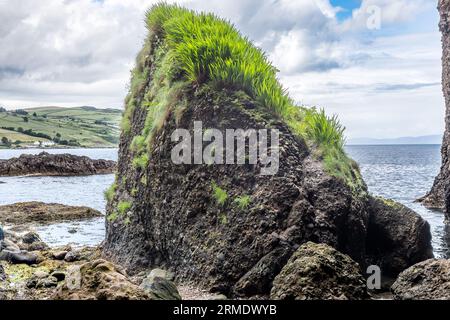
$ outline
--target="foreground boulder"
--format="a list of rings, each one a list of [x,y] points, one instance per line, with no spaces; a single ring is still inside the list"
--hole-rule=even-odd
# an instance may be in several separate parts
[[[147,277],[143,281],[140,286],[142,289],[151,294],[157,299],[162,300],[181,300],[181,297],[175,284],[172,282],[173,278],[173,274],[160,269],[156,269],[151,271]]]
[[[31,175],[54,176],[73,176],[84,175],[107,174],[115,172],[116,164],[114,161],[106,160],[94,160],[84,156],[79,156],[68,154],[51,154],[44,152],[37,155],[32,155],[24,154],[17,158],[13,158],[5,160],[0,160],[0,176],[18,176]]]
[[[400,300],[450,300],[450,260],[443,260],[431,259],[417,264],[413,266],[401,273],[391,289],[395,299]]]
[[[119,267],[105,260],[101,259],[86,263],[80,266],[74,265],[68,268],[65,277],[65,281],[63,285],[59,287],[54,297],[55,299],[70,300],[148,300],[153,299],[152,295],[131,282],[127,278],[125,272]]]
[[[80,220],[104,216],[98,211],[91,208],[79,206],[70,206],[58,204],[48,204],[40,202],[26,202],[24,203],[16,203],[16,204],[0,206],[0,223],[19,225],[31,223],[51,223],[65,221]]]
[[[429,224],[419,215],[410,209],[398,203],[380,198],[371,199],[371,213],[369,217],[367,240],[367,255],[368,263],[379,266],[384,277],[395,279],[398,274],[410,266],[422,261],[433,258],[433,252],[431,244],[431,234]]]
[[[359,265],[349,257],[326,245],[322,244],[317,244],[309,242],[298,249],[291,257],[278,276],[274,280],[270,298],[277,300],[322,300],[326,299],[339,300],[355,300],[367,298],[366,284],[361,272]]]
[[[6,261],[12,264],[21,264],[32,265],[37,263],[38,261],[38,256],[35,254],[31,252],[23,251],[16,251],[2,250],[0,253],[0,261]]]
[[[273,281],[296,250],[307,241],[326,244],[349,256],[363,267],[372,262],[370,257],[392,256],[392,249],[381,247],[376,254],[367,255],[367,241],[370,216],[375,213],[371,205],[371,200],[357,164],[346,156],[341,144],[331,145],[332,141],[321,142],[300,130],[309,125],[302,120],[313,111],[291,105],[279,113],[286,105],[265,103],[265,96],[255,96],[256,89],[213,82],[194,82],[183,77],[186,70],[166,70],[179,64],[167,63],[174,54],[164,32],[179,23],[165,23],[161,25],[149,25],[150,34],[144,47],[138,58],[123,120],[116,182],[108,192],[106,237],[104,247],[105,256],[135,272],[156,267],[167,268],[177,274],[177,280],[195,282],[199,286],[230,297],[267,297],[270,293]],[[239,142],[253,148],[259,145],[237,134],[225,142],[226,133],[233,129],[242,131],[257,130],[260,134],[266,130],[279,132],[279,145],[270,147],[272,156],[279,150],[279,157],[270,163],[265,162],[260,149],[256,161],[250,162],[250,155],[245,159],[245,164],[226,165],[219,159],[213,164],[193,159],[198,157],[199,152],[188,147],[184,161],[173,161],[173,151],[180,144],[172,138],[174,133],[187,132],[192,137],[185,139],[186,146],[199,133],[221,132],[215,139],[223,142],[228,151],[234,151]],[[161,4],[150,11],[149,21],[161,21],[160,17],[177,20],[177,13],[182,12],[180,19],[187,16],[201,27],[204,19],[191,12]],[[275,92],[283,92],[276,82],[275,69],[267,62],[264,69],[268,78],[273,80]],[[213,43],[224,40],[214,38],[222,33],[211,33],[212,28],[207,27],[198,38],[210,37],[215,39],[201,43]],[[419,228],[416,234],[399,229],[405,236],[426,239],[426,228]],[[235,69],[222,72],[230,79],[247,79],[247,74],[234,75]],[[332,126],[339,126],[324,115],[316,112],[315,116]],[[399,221],[409,214],[405,212],[400,219],[390,214],[386,220]],[[228,66],[238,63],[233,57],[224,58]],[[277,168],[272,175],[264,175],[269,166]],[[199,70],[217,69],[217,65],[204,65]],[[195,42],[196,37],[187,31],[185,37]],[[220,159],[220,148],[209,151]],[[249,79],[246,84],[260,84],[259,79]],[[230,31],[237,41],[241,41],[239,32]],[[397,256],[408,255],[399,251],[405,249],[397,245]],[[223,22],[211,17],[211,22],[223,26]],[[312,131],[321,124],[315,123],[308,128]],[[376,244],[371,243],[371,252],[376,251]],[[420,240],[410,239],[412,243],[422,244]],[[258,50],[250,46],[249,53]]]

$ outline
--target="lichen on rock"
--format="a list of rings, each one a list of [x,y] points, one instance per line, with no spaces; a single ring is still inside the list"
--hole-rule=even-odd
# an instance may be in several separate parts
[[[309,242],[301,246],[292,256],[275,279],[271,291],[270,299],[281,300],[359,300],[368,298],[366,284],[359,265],[349,257],[326,245]]]
[[[450,300],[450,261],[446,260],[430,259],[417,264],[409,268],[401,273],[391,289],[394,295],[394,298],[398,300]]]

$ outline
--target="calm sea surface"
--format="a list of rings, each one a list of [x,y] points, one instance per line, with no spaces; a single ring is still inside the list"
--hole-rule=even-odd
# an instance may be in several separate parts
[[[391,145],[389,146],[348,146],[347,150],[350,156],[360,163],[362,172],[371,193],[395,200],[402,203],[416,211],[430,223],[432,230],[435,255],[439,257],[450,257],[449,245],[450,241],[443,224],[444,217],[441,212],[429,210],[413,201],[422,196],[430,189],[434,179],[440,168],[440,145]],[[0,178],[0,199],[0,205],[24,201],[38,201],[60,203],[70,205],[85,205],[104,212],[106,204],[102,193],[114,182],[114,174],[82,177],[10,177]],[[63,245],[69,243],[77,245],[96,245],[104,239],[104,218],[100,218],[82,222],[68,223],[61,223],[50,226],[35,228],[44,240],[51,245]],[[51,153],[69,153],[88,156],[94,159],[117,160],[117,149],[53,149],[44,151]],[[6,159],[16,157],[25,152],[36,154],[43,150],[0,150],[0,159]]]
[[[92,207],[104,213],[106,202],[103,195],[104,191],[114,182],[114,175],[102,175],[75,177],[0,177],[0,205],[31,201],[39,201],[49,203],[60,203],[68,205],[76,205]],[[104,218],[97,218],[81,222],[63,223],[42,227],[36,227],[36,230],[47,243],[54,246],[64,245],[70,243],[77,245],[97,245],[104,239],[105,229]],[[86,156],[95,159],[117,160],[117,149],[45,149],[49,153],[68,153]],[[0,150],[0,159],[7,159],[19,156],[23,153],[36,154],[44,150],[32,149],[25,150]]]

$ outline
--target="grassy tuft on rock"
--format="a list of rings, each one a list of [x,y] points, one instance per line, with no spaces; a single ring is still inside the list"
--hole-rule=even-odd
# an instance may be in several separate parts
[[[220,206],[224,206],[228,198],[228,195],[226,191],[220,187],[214,182],[212,183],[213,195],[216,201]]]
[[[255,46],[229,22],[209,13],[197,13],[179,6],[160,3],[152,7],[146,14],[146,21],[149,32],[149,37],[136,61],[136,66],[132,73],[130,92],[126,100],[126,109],[122,126],[124,134],[128,134],[130,130],[130,119],[137,105],[147,108],[147,117],[144,130],[131,147],[138,159],[135,164],[144,164],[142,156],[150,150],[155,132],[161,129],[171,112],[176,116],[181,114],[188,107],[183,93],[193,87],[207,86],[217,90],[226,89],[242,91],[256,101],[257,105],[283,120],[297,136],[304,138],[315,151],[315,155],[323,160],[325,168],[330,174],[344,179],[355,191],[361,190],[361,178],[357,167],[352,160],[348,158],[344,150],[345,139],[344,128],[335,116],[328,117],[323,110],[311,109],[295,105],[293,101],[277,79],[277,70],[271,63],[264,52]],[[135,99],[143,96],[144,100],[137,103]]]

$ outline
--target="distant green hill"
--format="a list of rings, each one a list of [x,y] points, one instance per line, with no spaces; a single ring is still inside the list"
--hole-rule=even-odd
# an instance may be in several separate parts
[[[86,106],[86,107],[65,108],[59,107],[44,107],[15,110],[16,111],[0,109],[0,147],[27,147],[36,146],[40,144],[49,146],[90,147],[113,147],[118,145],[120,131],[119,125],[122,114],[122,110],[112,109],[101,109]]]

